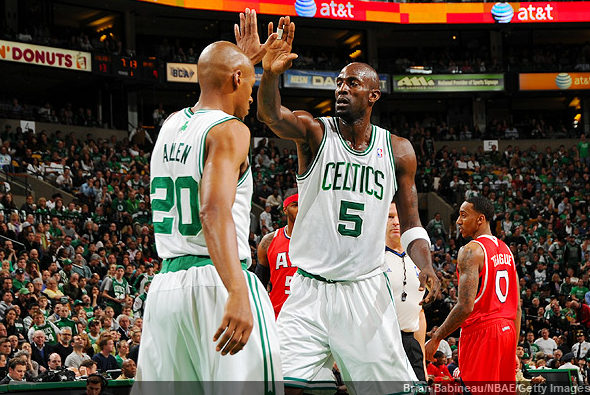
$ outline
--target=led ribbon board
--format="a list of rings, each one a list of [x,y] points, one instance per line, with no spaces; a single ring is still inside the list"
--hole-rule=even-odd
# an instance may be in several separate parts
[[[245,8],[254,8],[259,14],[280,15],[372,22],[381,22],[405,24],[446,24],[543,23],[590,22],[590,1],[566,2],[475,3],[392,3],[350,0],[278,0],[274,1],[238,0],[137,0],[152,3],[194,9],[234,12],[243,12]]]

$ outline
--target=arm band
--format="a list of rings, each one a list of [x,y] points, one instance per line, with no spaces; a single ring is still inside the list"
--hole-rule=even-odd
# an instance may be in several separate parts
[[[256,275],[264,286],[266,288],[270,280],[270,268],[259,264],[260,263],[257,263],[255,269],[255,273]]]
[[[409,247],[412,242],[418,239],[425,239],[428,243],[429,249],[430,251],[431,243],[428,233],[423,227],[413,227],[402,234],[400,239],[403,249],[407,252]]]

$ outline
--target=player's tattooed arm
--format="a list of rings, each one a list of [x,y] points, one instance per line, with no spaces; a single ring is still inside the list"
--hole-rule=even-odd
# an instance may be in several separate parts
[[[460,327],[472,312],[478,288],[480,267],[485,259],[484,253],[482,248],[479,244],[471,242],[461,249],[458,255],[457,265],[459,273],[459,279],[458,302],[445,321],[436,332],[433,337],[439,340],[447,337]]]
[[[264,286],[266,288],[270,279],[270,274],[268,256],[268,249],[274,237],[275,232],[271,232],[264,236],[261,241],[259,245],[257,250],[258,262],[255,269],[255,274],[257,275]]]
[[[258,258],[258,262],[264,266],[269,266],[268,262],[267,251],[268,253],[268,248],[270,245],[274,237],[275,233],[274,231],[265,235],[260,242],[257,251]]]

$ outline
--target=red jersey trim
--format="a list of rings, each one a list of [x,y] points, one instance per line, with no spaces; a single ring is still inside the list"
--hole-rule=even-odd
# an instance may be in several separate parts
[[[488,279],[488,262],[487,264],[488,259],[487,252],[485,246],[480,242],[476,240],[472,240],[472,242],[474,242],[478,244],[483,249],[485,262],[484,260],[484,264],[485,272],[483,283],[483,286],[479,293],[476,297],[474,304],[478,302],[482,297],[484,294],[487,287]],[[479,277],[483,277],[481,272]]]
[[[482,235],[478,237],[478,239],[484,237],[482,238],[487,238],[491,240],[497,246],[495,247],[499,247],[498,239],[494,236],[488,235]]]

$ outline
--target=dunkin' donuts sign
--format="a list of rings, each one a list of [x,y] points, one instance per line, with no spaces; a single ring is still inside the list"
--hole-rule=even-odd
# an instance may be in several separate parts
[[[87,52],[77,51],[73,51],[65,49],[50,47],[0,40],[0,60],[32,64],[51,67],[55,67],[78,71],[82,71],[91,72],[91,54]]]

